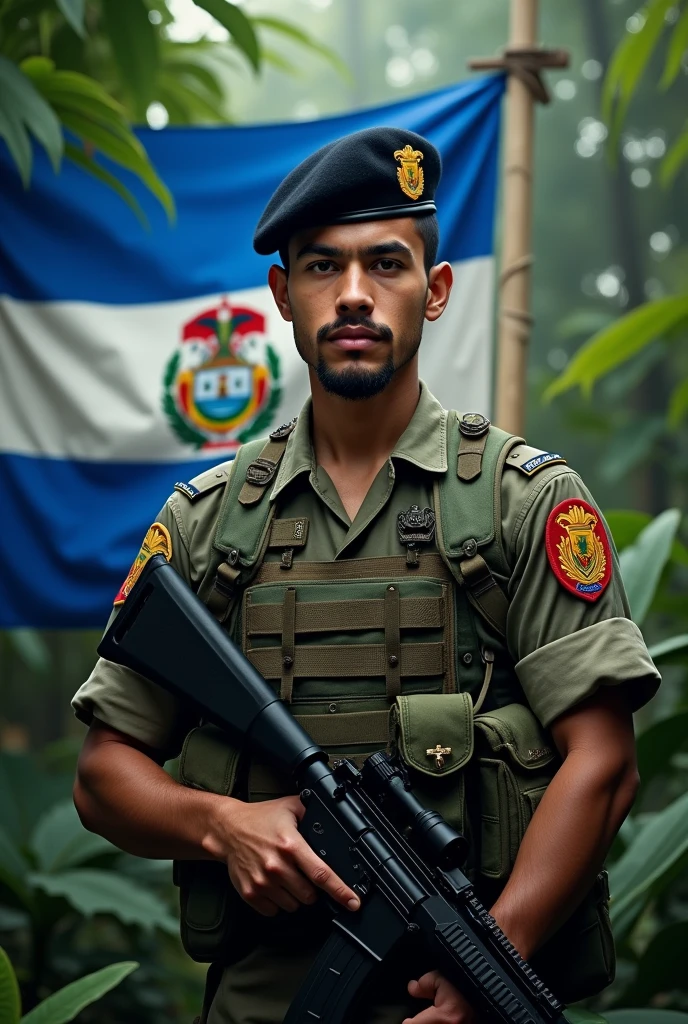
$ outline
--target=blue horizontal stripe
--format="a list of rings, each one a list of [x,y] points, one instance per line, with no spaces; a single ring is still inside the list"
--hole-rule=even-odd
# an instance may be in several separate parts
[[[0,478],[3,482],[0,497],[0,629],[30,625],[39,628],[104,628],[115,596],[138,551],[146,531],[178,480],[188,480],[218,461],[145,464],[139,463],[97,463],[1,454],[0,459]]]
[[[114,192],[66,161],[55,176],[41,147],[35,146],[35,166],[30,190],[24,191],[5,145],[0,138],[0,293],[26,300],[80,300],[111,304],[163,302],[233,291],[263,284],[272,259],[254,254],[251,241],[258,218],[275,187],[294,166],[321,145],[353,131],[380,124],[407,127],[429,138],[442,152],[444,171],[437,198],[442,236],[441,259],[459,260],[492,254],[500,101],[505,81],[500,75],[471,81],[402,102],[312,122],[247,127],[143,129],[137,131],[155,167],[175,196],[178,215],[176,225],[169,225],[160,206],[130,173],[113,167],[136,196],[150,219],[152,230],[146,233]]]

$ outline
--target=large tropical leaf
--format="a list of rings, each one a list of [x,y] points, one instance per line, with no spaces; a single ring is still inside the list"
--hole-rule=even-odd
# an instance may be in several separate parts
[[[595,335],[581,347],[561,375],[553,381],[546,391],[544,397],[546,401],[578,385],[586,396],[590,396],[594,384],[601,378],[636,354],[655,339],[688,323],[688,295],[662,298],[643,304]]]
[[[168,189],[156,174],[141,143],[129,126],[122,107],[110,97],[100,83],[80,73],[56,70],[53,63],[43,58],[32,58],[23,62],[22,67],[32,79],[38,89],[66,126],[92,150],[96,150],[109,159],[137,175],[164,207],[170,219],[174,217],[174,202]],[[77,161],[83,169],[90,171],[107,184],[111,184],[111,174],[102,167],[98,173],[92,169],[93,157],[90,151],[85,160]],[[118,191],[137,212],[138,205],[124,185]],[[69,155],[72,159],[75,151],[70,147]]]
[[[688,862],[688,792],[650,818],[624,853],[610,868],[611,916],[617,938],[621,939],[627,934],[649,898],[665,889]]]
[[[27,76],[14,63],[0,56],[0,137],[4,138],[25,187],[30,183],[32,164],[31,134],[44,146],[54,168],[58,171],[63,151],[63,139],[59,121],[54,112]]]
[[[21,1018],[21,1024],[67,1024],[73,1020],[81,1010],[99,999],[140,966],[135,961],[124,961],[106,967],[71,983],[49,997]]]
[[[636,510],[614,510],[605,510],[605,519],[613,537],[616,548],[620,551],[634,543],[640,533],[652,520],[652,516],[648,513]],[[674,539],[671,550],[671,561],[681,565],[688,566],[688,548],[678,539]]]
[[[603,86],[602,105],[603,116],[610,126],[610,138],[615,147],[626,112],[640,80],[665,27],[665,17],[669,9],[675,5],[675,0],[651,0],[642,12],[645,19],[640,31],[627,34],[614,52]]]
[[[154,97],[155,87],[159,64],[158,32],[148,17],[148,7],[143,0],[101,0],[103,16],[103,26],[110,43],[122,84],[133,105],[137,120],[144,121],[146,109]]]
[[[52,896],[65,898],[82,916],[88,917],[98,914],[110,914],[125,924],[131,924],[148,931],[157,928],[175,936],[178,932],[178,922],[168,911],[163,901],[128,878],[122,877],[114,872],[91,868],[83,868],[55,874],[35,873],[29,876],[31,883]]]
[[[240,8],[227,0],[194,0],[197,6],[205,10],[228,31],[234,43],[246,56],[255,71],[259,70],[260,64],[260,48],[258,39],[252,22]]]
[[[683,419],[688,415],[688,377],[687,377],[675,387],[670,397],[668,417],[669,425],[674,429],[678,427]],[[688,158],[688,132],[686,136],[687,142],[686,154]]]
[[[682,167],[688,160],[688,128],[686,128],[669,149],[662,162],[660,169],[660,180],[662,185],[667,188],[672,184]]]
[[[84,19],[85,13],[85,0],[56,0],[57,6],[71,27],[78,35],[83,37],[85,33]]]
[[[298,26],[280,18],[269,16],[258,16],[253,18],[253,25],[273,31],[291,39],[302,46],[322,56],[347,80],[351,80],[351,71],[339,55],[332,49],[313,37]]]
[[[40,819],[31,838],[31,849],[35,856],[38,868],[43,872],[52,873],[83,864],[95,857],[108,853],[118,853],[117,848],[101,836],[86,830],[81,823],[72,800],[68,799],[57,804]]]
[[[5,1024],[18,1024],[20,1019],[21,1007],[19,988],[14,970],[4,949],[0,946],[0,1023]]]
[[[688,709],[654,723],[639,736],[636,744],[638,769],[643,790],[653,778],[669,770],[674,755],[688,746]],[[686,645],[688,648],[688,637],[686,637]]]
[[[682,652],[688,650],[688,634],[681,634],[666,639],[650,646],[649,651],[650,655],[656,662],[660,662],[665,659],[669,659],[678,652]]]
[[[39,631],[31,628],[17,628],[6,631],[10,643],[15,649],[24,663],[33,671],[44,675],[48,672],[51,662],[50,652]]]
[[[672,31],[664,71],[660,83],[660,88],[667,89],[674,81],[680,72],[684,55],[688,47],[688,7],[685,7]]]
[[[4,884],[25,906],[31,901],[30,890],[26,881],[30,868],[21,851],[4,828],[0,824],[0,884]]]
[[[630,605],[633,619],[638,625],[642,624],[652,602],[663,569],[669,558],[681,516],[678,509],[669,509],[659,515],[646,526],[632,545],[624,549],[619,556],[620,566]]]
[[[686,951],[688,947],[688,921],[680,921],[666,926],[654,935],[639,961],[634,979],[630,986],[623,992],[622,1001],[629,1006],[645,1006],[656,994],[685,989],[686,973]]]
[[[688,1024],[688,1014],[682,1012],[652,1008],[644,1008],[642,1009],[623,1009],[606,1011],[606,1021],[610,1024]]]
[[[606,1018],[592,1011],[575,1007],[570,1007],[565,1010],[564,1017],[572,1024],[606,1024]]]

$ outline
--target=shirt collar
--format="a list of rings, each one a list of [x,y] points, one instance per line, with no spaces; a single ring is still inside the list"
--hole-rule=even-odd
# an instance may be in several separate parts
[[[447,471],[447,412],[429,390],[426,384],[421,380],[419,401],[410,421],[391,453],[390,458],[401,458],[427,471],[442,473]],[[288,440],[271,495],[271,501],[301,472],[310,472],[315,469],[315,461],[311,438],[311,400],[309,397],[300,413],[295,427]]]

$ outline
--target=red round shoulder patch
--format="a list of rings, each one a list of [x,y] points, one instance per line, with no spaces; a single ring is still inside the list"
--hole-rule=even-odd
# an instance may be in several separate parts
[[[599,598],[610,582],[612,570],[612,559],[610,546],[606,531],[599,514],[588,502],[579,498],[572,498],[561,502],[550,512],[545,529],[545,544],[550,565],[559,582],[575,596],[593,602]]]

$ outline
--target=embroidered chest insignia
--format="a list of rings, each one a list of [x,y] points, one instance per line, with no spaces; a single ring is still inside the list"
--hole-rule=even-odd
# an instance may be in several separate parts
[[[394,152],[394,158],[400,162],[400,167],[397,168],[397,175],[400,186],[405,195],[414,200],[418,199],[422,195],[424,188],[424,171],[419,165],[419,161],[423,159],[423,151],[415,150],[408,144],[404,148]]]
[[[546,550],[550,565],[559,582],[574,595],[591,602],[598,599],[610,582],[612,569],[612,558],[608,538],[598,512],[588,503],[581,499],[567,499],[559,504],[551,511],[547,521],[545,535]]]
[[[114,600],[114,605],[118,606],[124,603],[141,573],[147,561],[154,555],[163,554],[169,563],[172,553],[172,544],[169,532],[163,524],[155,522],[147,532],[140,550],[126,578]]]

